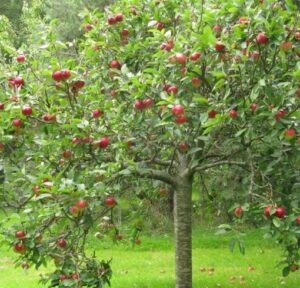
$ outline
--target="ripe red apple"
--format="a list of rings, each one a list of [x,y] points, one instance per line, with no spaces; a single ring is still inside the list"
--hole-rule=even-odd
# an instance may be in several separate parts
[[[240,218],[242,216],[243,212],[243,208],[239,207],[237,208],[236,208],[234,212],[236,216],[236,217]]]
[[[94,110],[92,113],[92,117],[94,118],[98,118],[103,114],[102,110],[98,109]]]
[[[53,80],[58,82],[62,80],[63,79],[63,75],[61,71],[54,71],[52,74],[52,78]]]
[[[213,31],[218,32],[216,33],[220,33],[222,31],[222,27],[221,26],[217,24],[218,25],[214,25],[213,27]]]
[[[76,204],[77,207],[81,209],[83,209],[87,207],[88,205],[87,201],[82,199],[80,200],[78,200]]]
[[[117,22],[121,22],[123,19],[123,14],[121,13],[117,13],[119,14],[116,14],[115,18]]]
[[[185,54],[180,53],[176,53],[175,56],[177,63],[181,64],[185,63],[186,59],[187,58]]]
[[[26,248],[25,244],[21,243],[16,243],[18,244],[15,244],[14,248],[15,252],[19,253],[23,253],[26,249]]]
[[[218,42],[215,44],[215,48],[217,52],[223,52],[224,51],[226,47],[223,43],[219,42]]]
[[[150,108],[153,104],[153,100],[150,98],[146,98],[148,99],[144,99],[143,102],[143,107],[146,108]]]
[[[22,108],[22,114],[26,116],[30,116],[32,113],[32,108],[28,105],[24,105]]]
[[[170,51],[171,51],[173,47],[171,47],[173,46],[168,43],[162,43],[160,47],[161,50],[165,50],[169,52]]]
[[[295,221],[296,221],[297,224],[300,225],[300,216],[298,216]]]
[[[257,35],[256,39],[257,43],[262,44],[266,44],[269,40],[265,33],[266,32],[261,32]]]
[[[68,150],[64,150],[62,154],[62,157],[65,158],[70,158],[72,155],[72,151]]]
[[[70,78],[71,76],[71,72],[69,70],[65,69],[61,71],[62,79],[65,79],[66,80]]]
[[[0,110],[4,110],[5,104],[0,102]]]
[[[201,79],[197,77],[193,77],[191,80],[192,84],[196,87],[199,87],[200,86],[202,81],[201,80]]]
[[[80,279],[79,278],[79,274],[75,273],[74,272],[71,276],[71,279],[76,280]]]
[[[111,207],[111,206],[115,206],[117,203],[116,199],[113,197],[108,197],[110,198],[106,198],[104,202],[105,205]]]
[[[163,23],[159,21],[156,23],[156,26],[157,30],[161,31],[164,27],[164,23]]]
[[[63,274],[59,276],[60,281],[64,281],[68,279],[68,276],[64,274]]]
[[[270,205],[266,207],[265,206],[264,213],[264,214],[266,218],[270,218],[271,214],[270,216],[270,211],[273,207],[274,206]]]
[[[278,207],[275,212],[275,215],[279,218],[284,218],[285,214],[286,216],[286,212],[285,208],[281,207]]]
[[[78,90],[79,89],[80,89],[85,86],[85,81],[81,80],[78,80],[72,83],[72,87]]]
[[[254,111],[257,109],[257,104],[256,103],[252,103],[250,106],[251,110]]]
[[[96,147],[104,149],[108,147],[109,143],[109,137],[107,136],[102,137],[97,143],[96,141]]]
[[[76,206],[71,206],[70,209],[69,208],[71,214],[75,217],[77,217],[79,213],[79,208]]]
[[[182,153],[187,151],[188,149],[188,144],[184,143],[180,143],[179,145],[178,143],[178,149],[181,151],[179,152],[183,152]]]
[[[144,108],[143,101],[141,100],[136,100],[134,104],[134,108],[137,110],[142,110]]]
[[[65,239],[60,239],[57,241],[57,245],[61,248],[62,248],[66,247],[67,243]]]
[[[172,114],[176,116],[183,114],[185,110],[183,106],[181,104],[177,104],[173,106],[172,109]]]
[[[229,115],[231,118],[235,118],[239,115],[238,114],[237,110],[233,109],[229,111]]]
[[[87,31],[89,31],[93,29],[93,25],[89,23],[87,23],[84,25],[84,29]]]
[[[180,71],[182,74],[186,74],[187,72],[187,67],[181,67]]]
[[[121,31],[121,35],[124,36],[128,36],[129,34],[129,30],[128,29],[124,29]]]
[[[22,120],[21,120],[17,118],[15,119],[13,119],[12,124],[13,126],[18,127],[22,126],[23,124]]]
[[[0,143],[0,151],[3,151],[5,147],[3,143]]]
[[[26,58],[25,55],[21,54],[22,55],[18,55],[16,58],[16,61],[20,63],[25,62]]]
[[[178,93],[178,89],[177,86],[173,85],[172,86],[168,86],[170,87],[167,89],[167,91],[170,95],[171,93],[176,94]]]
[[[181,115],[175,118],[175,122],[176,124],[180,124],[185,123],[188,119],[189,118],[185,115]]]
[[[110,64],[111,68],[117,69],[121,68],[121,65],[119,61],[118,60],[114,60],[112,61],[111,62],[111,66]]]
[[[215,118],[218,113],[218,112],[214,110],[210,110],[209,112],[208,110],[208,118]]]
[[[43,115],[42,118],[45,122],[51,122],[56,120],[56,115],[54,114],[49,114],[47,113]]]
[[[117,21],[115,16],[109,16],[107,22],[108,20],[108,24],[111,25],[115,24]]]
[[[14,85],[12,86],[19,87],[20,87],[25,84],[25,81],[21,78],[23,77],[16,77],[15,79],[14,77],[13,83],[14,81]]]
[[[192,61],[196,61],[200,58],[201,54],[200,52],[195,52],[190,56],[190,60]]]
[[[295,129],[291,128],[287,129],[286,129],[284,134],[286,138],[290,139],[295,137],[296,133]]]
[[[283,42],[280,47],[282,47],[280,48],[284,50],[288,50],[292,47],[292,43],[290,42],[285,41],[287,42]]]
[[[281,109],[275,114],[276,121],[277,120],[278,120],[284,117],[286,114],[285,110]]]
[[[300,40],[300,33],[298,30],[295,34],[295,38],[296,40]]]
[[[15,235],[17,239],[18,238],[25,238],[26,234],[25,231],[21,230],[19,231],[17,231]]]

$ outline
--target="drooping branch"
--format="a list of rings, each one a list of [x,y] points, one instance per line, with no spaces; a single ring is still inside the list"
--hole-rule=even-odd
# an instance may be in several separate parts
[[[219,161],[212,163],[209,164],[205,164],[201,166],[195,167],[194,170],[196,172],[203,171],[217,166],[224,165],[235,165],[240,166],[244,168],[248,165],[244,162],[239,161],[223,160],[224,161]]]

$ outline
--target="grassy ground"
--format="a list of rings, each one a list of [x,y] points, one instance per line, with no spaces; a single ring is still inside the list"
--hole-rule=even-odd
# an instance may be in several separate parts
[[[194,233],[193,242],[194,288],[236,287],[259,288],[276,288],[280,287],[295,288],[300,287],[300,273],[297,272],[287,278],[282,278],[280,268],[275,268],[275,264],[280,260],[280,250],[272,241],[263,240],[261,231],[250,231],[245,238],[246,246],[246,255],[241,255],[237,250],[232,254],[228,248],[229,236],[215,236],[214,231],[197,229]],[[112,266],[113,270],[112,288],[174,288],[174,263],[172,237],[168,235],[142,237],[142,244],[133,248],[126,242],[116,245],[107,240],[91,240],[89,244],[92,249],[96,249],[99,258],[106,259],[113,258]],[[46,271],[45,268],[38,272],[32,269],[24,271],[20,268],[14,269],[13,261],[15,257],[14,253],[3,246],[0,250],[0,288],[21,288],[34,288],[43,287],[38,285],[39,274]],[[215,269],[215,273],[200,272],[199,267],[207,268],[211,267]],[[254,271],[248,271],[249,264],[254,267]],[[231,277],[237,277],[234,281],[229,282]],[[240,277],[244,278],[244,281],[240,281]]]

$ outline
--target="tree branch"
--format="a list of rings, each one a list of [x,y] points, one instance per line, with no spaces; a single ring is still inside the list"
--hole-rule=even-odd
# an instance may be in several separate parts
[[[219,161],[212,163],[196,167],[194,171],[196,172],[201,171],[203,171],[217,166],[224,165],[235,165],[243,167],[246,167],[246,163],[245,162],[235,161],[226,160],[222,161]]]

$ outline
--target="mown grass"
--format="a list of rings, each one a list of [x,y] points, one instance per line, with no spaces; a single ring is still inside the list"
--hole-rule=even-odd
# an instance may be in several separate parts
[[[237,287],[258,288],[276,288],[281,287],[296,288],[300,287],[300,272],[294,273],[287,278],[281,278],[281,267],[275,268],[276,263],[280,260],[281,249],[272,241],[263,239],[263,232],[258,230],[249,231],[245,237],[246,249],[246,255],[241,255],[236,249],[232,255],[228,248],[228,242],[231,237],[230,235],[215,235],[214,230],[197,228],[193,235],[193,271],[194,275],[193,288]],[[89,244],[91,250],[96,249],[99,259],[113,259],[112,264],[113,271],[112,288],[174,288],[174,260],[172,235],[162,235],[142,236],[142,245],[132,248],[129,242],[123,241],[117,245],[108,240],[90,239]],[[38,284],[40,273],[46,272],[45,268],[38,272],[32,269],[24,272],[21,268],[15,269],[13,263],[15,254],[3,246],[0,250],[0,288],[34,288],[45,287]],[[215,272],[211,274],[199,271],[199,267],[214,268]],[[248,271],[249,264],[254,267],[254,271]],[[230,277],[236,277],[236,280],[230,283]],[[246,278],[240,283],[240,277]],[[51,264],[48,269],[52,270]]]

